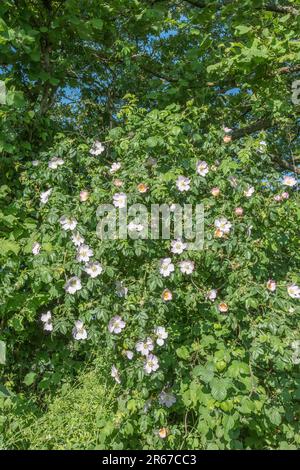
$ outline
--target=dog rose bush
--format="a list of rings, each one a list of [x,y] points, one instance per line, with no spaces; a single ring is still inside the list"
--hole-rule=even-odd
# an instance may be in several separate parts
[[[0,448],[162,449],[295,449],[299,448],[300,352],[299,321],[300,280],[299,273],[299,39],[299,2],[284,1],[112,0],[40,0],[30,1],[1,0],[0,5],[0,283]],[[186,205],[199,210],[199,226],[194,218],[187,231],[179,235],[175,227],[178,210]],[[171,222],[171,236],[151,236],[150,229],[164,228]],[[161,207],[160,224],[152,222],[152,209]],[[187,235],[197,229],[197,243]],[[139,218],[131,208],[140,209]]]
[[[102,445],[118,448],[177,448],[183,445],[193,448],[228,449],[277,447],[294,449],[299,443],[299,374],[298,363],[300,280],[296,269],[299,258],[297,247],[299,208],[297,204],[296,180],[289,173],[284,176],[272,166],[269,154],[272,144],[265,133],[224,144],[224,128],[206,120],[206,110],[189,102],[186,107],[172,106],[150,112],[134,107],[120,111],[124,123],[108,133],[103,141],[95,142],[58,135],[53,146],[22,166],[20,176],[23,191],[15,197],[3,186],[4,220],[12,229],[9,241],[2,248],[2,314],[7,345],[11,357],[26,359],[28,367],[25,382],[45,391],[63,380],[69,369],[97,352],[105,357],[105,365],[101,373],[116,387],[115,414],[112,420],[102,424]],[[151,204],[204,204],[204,244],[201,250],[187,250],[186,240],[160,240],[148,238],[101,240],[97,234],[97,208],[102,204],[112,204],[117,208],[123,207],[126,201],[127,205],[142,203],[150,210]],[[142,230],[129,217],[128,228],[139,234]]]

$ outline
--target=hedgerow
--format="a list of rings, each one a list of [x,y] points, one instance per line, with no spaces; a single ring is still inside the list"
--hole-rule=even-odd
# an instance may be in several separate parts
[[[0,290],[1,444],[2,448],[209,449],[295,449],[299,447],[300,351],[299,326],[299,135],[299,65],[299,2],[217,1],[212,2],[125,0],[100,1],[2,0],[0,7],[0,169]],[[177,234],[173,224],[179,207],[203,208],[203,244],[191,249],[188,233]],[[162,224],[172,223],[170,237],[150,237],[150,211],[159,206],[167,211],[160,216]],[[114,220],[127,206],[129,215],[125,225],[127,236],[100,237],[102,228],[114,230]],[[135,205],[144,213],[138,218],[129,210]],[[103,206],[111,213],[108,221]]]

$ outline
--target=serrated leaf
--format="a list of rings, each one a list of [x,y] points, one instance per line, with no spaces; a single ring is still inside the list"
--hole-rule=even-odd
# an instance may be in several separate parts
[[[210,383],[211,391],[213,398],[218,401],[223,401],[225,400],[227,396],[228,382],[222,379],[214,378]]]
[[[213,379],[214,375],[214,371],[204,366],[199,365],[195,367],[194,366],[193,372],[192,372],[194,376],[196,376],[200,377],[203,382],[208,383]]]

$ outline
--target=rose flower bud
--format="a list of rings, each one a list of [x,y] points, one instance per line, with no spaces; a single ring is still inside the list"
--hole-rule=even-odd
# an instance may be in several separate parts
[[[225,135],[223,138],[223,142],[226,143],[228,143],[232,141],[232,137],[229,135]]]
[[[80,193],[80,201],[83,202],[87,201],[89,197],[89,192],[86,190],[82,190]]]
[[[220,194],[220,189],[217,187],[215,187],[211,189],[211,193],[214,197],[218,197]]]
[[[243,212],[244,212],[242,207],[239,207],[235,208],[235,214],[238,216],[243,216]]]

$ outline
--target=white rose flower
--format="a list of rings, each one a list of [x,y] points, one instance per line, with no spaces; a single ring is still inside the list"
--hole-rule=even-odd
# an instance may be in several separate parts
[[[123,319],[119,316],[114,316],[110,321],[108,327],[109,332],[111,333],[118,334],[122,332],[122,329],[124,329],[126,325],[126,322],[122,320]]]
[[[90,150],[90,154],[97,156],[103,153],[105,149],[105,148],[101,142],[97,141],[95,141],[92,146]]]
[[[285,176],[282,183],[283,183],[283,185],[290,187],[292,187],[296,185],[297,185],[297,180],[292,176]]]
[[[214,224],[217,230],[218,228],[223,234],[227,234],[229,233],[232,226],[232,225],[226,218],[222,217],[220,218],[215,220]]]
[[[267,282],[267,289],[272,292],[274,292],[275,291],[277,286],[275,281],[271,279],[270,278]]]
[[[135,347],[137,352],[139,352],[143,355],[146,356],[154,349],[154,345],[152,339],[148,337],[146,340],[147,341],[139,341],[137,342]]]
[[[48,166],[51,169],[57,169],[59,165],[60,166],[64,164],[64,160],[60,158],[56,157],[54,157],[49,161]]]
[[[118,208],[123,208],[126,206],[127,198],[126,194],[124,193],[116,193],[113,197],[113,205]]]
[[[41,318],[42,324],[43,322],[43,327],[44,331],[51,331],[53,330],[52,317],[51,311],[47,311],[47,312],[42,314],[40,320]]]
[[[93,255],[93,252],[91,248],[87,245],[80,245],[77,251],[77,258],[76,256],[77,261],[82,262],[89,262],[90,257],[94,256]]]
[[[168,289],[164,289],[164,291],[162,293],[162,300],[166,302],[171,301],[173,297],[172,292]]]
[[[40,200],[42,204],[46,204],[47,203],[52,192],[52,188],[50,188],[50,189],[46,191],[41,193],[40,196]]]
[[[185,260],[187,261],[182,261],[179,263],[180,271],[184,274],[186,274],[191,275],[194,270],[194,262],[189,260]]]
[[[41,245],[40,243],[36,242],[33,245],[32,249],[32,253],[35,255],[38,255],[40,253]]]
[[[52,322],[45,322],[43,326],[44,331],[53,331],[53,326]]]
[[[100,263],[98,262],[89,262],[85,267],[84,269],[87,274],[92,278],[96,278],[98,276],[102,273],[103,269]]]
[[[163,277],[167,277],[170,276],[171,272],[173,272],[175,268],[173,263],[171,262],[171,258],[165,258],[160,261],[160,273]]]
[[[120,384],[121,382],[118,369],[113,365],[111,369],[111,377],[114,378],[117,383]]]
[[[182,176],[179,176],[176,182],[177,189],[181,192],[188,191],[190,188],[190,179],[186,177]]]
[[[300,287],[298,285],[294,284],[291,284],[293,285],[288,286],[287,291],[289,296],[296,299],[300,298]]]
[[[207,295],[207,298],[211,301],[213,302],[216,298],[217,296],[217,290],[215,289],[213,289],[209,291]]]
[[[78,223],[76,219],[71,217],[63,216],[60,219],[60,223],[62,227],[65,231],[71,230],[71,231],[75,229]]]
[[[149,354],[146,358],[146,360],[144,364],[144,369],[147,374],[149,374],[152,372],[156,371],[159,367],[159,363],[158,359],[155,355],[151,354]]]
[[[64,287],[67,293],[74,294],[76,291],[81,290],[82,287],[80,279],[76,276],[73,276],[67,281]]]
[[[254,194],[255,190],[253,186],[250,187],[246,190],[244,192],[244,197],[245,195],[248,199],[249,198]]]
[[[167,428],[163,427],[160,429],[159,429],[157,433],[158,435],[161,439],[165,439],[168,435],[169,434],[169,430]]]
[[[110,170],[109,170],[111,174],[112,174],[118,171],[121,167],[121,163],[117,162],[114,162],[111,166]]]
[[[225,302],[221,302],[218,306],[218,310],[222,313],[226,313],[228,310],[228,306]]]
[[[209,168],[207,163],[204,161],[198,161],[196,165],[196,170],[199,175],[204,177],[209,172]]]
[[[173,240],[171,243],[171,252],[175,254],[180,254],[187,248],[187,244],[182,242],[181,240]]]
[[[40,162],[39,160],[35,160],[31,162],[32,164],[32,166],[36,167],[37,166],[41,163]]]
[[[47,323],[47,322],[51,321],[52,317],[51,311],[47,311],[47,312],[42,314],[40,318],[43,323]]]
[[[156,342],[159,346],[162,346],[164,344],[165,338],[166,340],[168,336],[168,332],[165,329],[165,328],[161,326],[154,328],[154,332],[156,336],[157,337]]]
[[[81,202],[86,202],[89,198],[90,194],[89,191],[85,190],[81,190],[79,194],[79,198]]]
[[[87,332],[82,321],[81,320],[77,320],[75,323],[75,326],[72,331],[72,334],[75,340],[83,340],[87,338]]]
[[[125,350],[124,353],[125,356],[130,360],[132,360],[134,355],[134,354],[133,352],[129,350]]]
[[[85,243],[83,242],[85,241],[83,237],[81,236],[79,232],[73,232],[71,239],[75,246],[77,246],[77,247]]]

